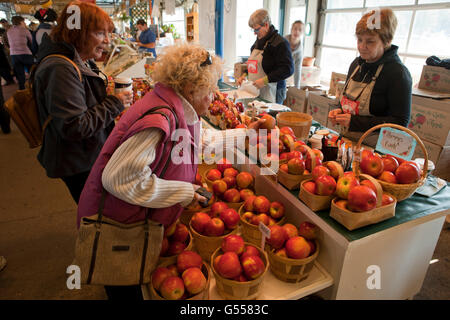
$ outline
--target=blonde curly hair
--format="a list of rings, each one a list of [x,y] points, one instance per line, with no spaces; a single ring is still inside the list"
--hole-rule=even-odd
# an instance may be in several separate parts
[[[208,50],[197,44],[179,43],[172,46],[166,47],[162,54],[158,55],[157,61],[151,78],[156,82],[160,82],[172,88],[176,91],[181,93],[187,84],[191,84],[196,88],[215,90],[217,89],[217,82],[222,72],[222,62],[220,58],[215,56],[210,56],[211,60],[211,65],[204,62],[208,60],[209,55]]]

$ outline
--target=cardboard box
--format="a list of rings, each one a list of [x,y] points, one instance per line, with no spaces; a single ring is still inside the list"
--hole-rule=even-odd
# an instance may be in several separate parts
[[[307,100],[308,91],[296,88],[297,87],[289,87],[287,91],[286,98],[286,105],[293,111],[298,112],[305,113],[306,110]]]
[[[309,67],[302,66],[301,79],[301,83],[300,81],[301,86],[315,86],[320,85],[320,79],[321,71],[320,67],[313,66]]]
[[[337,107],[337,102],[335,99],[325,96],[319,94],[315,92],[310,92],[309,97],[308,95],[307,109],[306,113],[311,115],[315,121],[319,122],[322,126],[327,126],[328,122],[328,115],[329,111]]]
[[[443,92],[446,93],[450,93],[450,70],[443,67],[432,66],[424,65],[418,87],[420,89],[425,89],[433,91]]]
[[[234,77],[236,80],[243,74],[247,67],[248,66],[244,63],[235,63],[234,68]]]
[[[450,146],[450,103],[447,101],[421,97],[413,95],[412,97],[411,118],[408,128],[412,130],[422,139],[440,146]]]
[[[345,83],[347,75],[345,74],[340,73],[332,72],[330,83],[330,86],[328,94],[332,96],[337,96],[336,91],[337,85],[339,81],[343,81],[345,85]]]
[[[450,146],[440,146],[427,141],[422,141],[428,153],[428,159],[432,161],[435,165],[435,169],[432,174],[448,181],[450,181]],[[424,158],[423,152],[420,146],[417,145],[412,159],[419,158]]]

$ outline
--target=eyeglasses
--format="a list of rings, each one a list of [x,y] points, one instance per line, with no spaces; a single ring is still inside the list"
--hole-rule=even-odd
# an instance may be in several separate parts
[[[254,33],[258,33],[263,26],[259,25],[261,26],[258,28],[253,29],[253,31]]]
[[[210,55],[208,51],[207,52],[207,57],[204,62],[203,61],[200,65],[200,67],[203,67],[207,65],[211,65],[212,64],[212,60]]]

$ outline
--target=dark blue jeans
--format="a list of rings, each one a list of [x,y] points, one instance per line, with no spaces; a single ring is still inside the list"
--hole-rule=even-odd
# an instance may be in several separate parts
[[[286,81],[284,80],[280,80],[282,81],[277,82],[276,101],[277,104],[283,104],[283,103],[286,98],[286,91],[287,93],[286,85]]]
[[[25,68],[27,68],[27,70],[31,70],[31,68],[34,63],[33,56],[24,54],[22,55],[11,55],[11,58],[15,74],[19,84],[19,89],[21,90],[25,89],[25,83],[26,79],[25,76]]]

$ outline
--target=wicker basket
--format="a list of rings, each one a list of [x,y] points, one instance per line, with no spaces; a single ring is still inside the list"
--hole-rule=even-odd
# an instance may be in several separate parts
[[[232,230],[226,234],[217,237],[201,235],[194,229],[190,222],[189,226],[191,234],[193,235],[194,243],[196,250],[199,254],[205,261],[210,262],[211,256],[214,251],[221,246],[223,239],[227,236],[231,234],[237,234],[238,228]]]
[[[243,204],[239,209],[240,220],[242,237],[247,241],[254,245],[259,246],[261,245],[262,236],[261,231],[260,231],[258,226],[248,223],[244,218],[243,220],[242,216],[245,212],[243,207],[245,206]],[[280,225],[284,224],[285,220],[286,220],[286,216],[283,216],[276,224]]]
[[[408,198],[413,195],[416,189],[423,185],[426,180],[427,175],[428,171],[428,153],[423,143],[419,137],[412,131],[402,126],[397,125],[395,124],[387,123],[385,124],[381,124],[373,127],[364,133],[359,140],[355,148],[355,154],[359,153],[361,149],[361,145],[364,139],[372,132],[378,129],[385,127],[391,127],[405,132],[412,136],[417,141],[421,148],[424,155],[425,162],[423,167],[422,174],[421,178],[416,183],[410,184],[395,184],[377,180],[382,187],[384,191],[394,196],[398,201],[402,201]],[[358,175],[360,168],[360,163],[359,159],[355,155],[355,160],[353,163],[354,172]]]
[[[300,188],[300,185],[302,181],[311,179],[312,177],[311,173],[304,175],[306,174],[299,175],[295,175],[287,173],[281,170],[278,170],[277,177],[279,182],[283,185],[289,190],[295,190]],[[306,147],[311,158],[311,171],[315,168],[316,164],[316,155],[312,150],[312,149],[306,146]]]
[[[303,259],[293,259],[285,257],[281,257],[275,254],[275,250],[271,248],[267,244],[266,251],[267,251],[270,264],[270,269],[273,274],[279,279],[285,282],[293,283],[297,283],[307,278],[311,271],[314,265],[314,261],[315,261],[319,253],[319,244],[317,240],[314,240],[316,248],[316,251],[310,256]]]
[[[269,267],[269,261],[266,252],[257,247],[261,258],[265,265],[265,269],[262,275],[256,279],[249,281],[245,282],[241,282],[228,279],[224,278],[217,273],[212,263],[211,268],[215,278],[216,282],[216,287],[219,294],[222,298],[229,300],[252,300],[256,299],[259,295],[261,291],[264,279]],[[220,247],[210,256],[212,261],[219,255],[223,253]],[[246,242],[245,245],[253,245]]]
[[[331,205],[330,216],[346,227],[349,230],[353,230],[362,227],[380,222],[391,218],[395,216],[395,210],[397,201],[394,195],[390,195],[394,198],[394,202],[388,205],[381,206],[383,190],[378,181],[369,175],[361,174],[360,177],[370,180],[375,186],[377,190],[377,207],[371,210],[363,212],[354,212],[337,206],[336,202],[339,198],[332,199]]]
[[[331,205],[331,202],[335,196],[334,195],[326,196],[316,195],[311,193],[304,189],[303,184],[309,181],[314,181],[312,180],[306,180],[301,183],[299,195],[298,194],[299,199],[303,201],[312,211],[319,211],[329,209]]]
[[[312,116],[305,113],[295,112],[281,112],[276,115],[277,123],[278,127],[282,127],[286,126],[292,128],[297,138],[302,140],[306,140],[309,136],[310,128],[312,124]]]
[[[244,204],[244,201],[242,201],[240,202],[235,203],[229,202],[225,202],[229,208],[231,208],[237,211],[238,211],[240,207]]]
[[[207,281],[205,289],[201,292],[185,300],[209,300],[209,294],[211,274],[210,268],[204,261],[201,269]],[[148,285],[148,287],[150,294],[151,300],[168,300],[164,298],[155,290],[155,289],[151,281]],[[172,264],[170,263],[165,262],[160,264],[159,263],[158,267],[166,267]]]
[[[172,255],[174,256],[163,257],[159,257],[158,264],[168,263],[166,264],[168,265],[176,263],[178,255]],[[189,240],[188,244],[185,249],[185,251],[189,251],[193,249],[194,243],[192,234],[189,230]]]
[[[193,215],[198,212],[208,212],[210,209],[210,207],[204,208],[201,207],[201,208],[194,210],[186,208],[181,214],[180,217],[180,222],[187,226],[189,226],[190,221]]]

